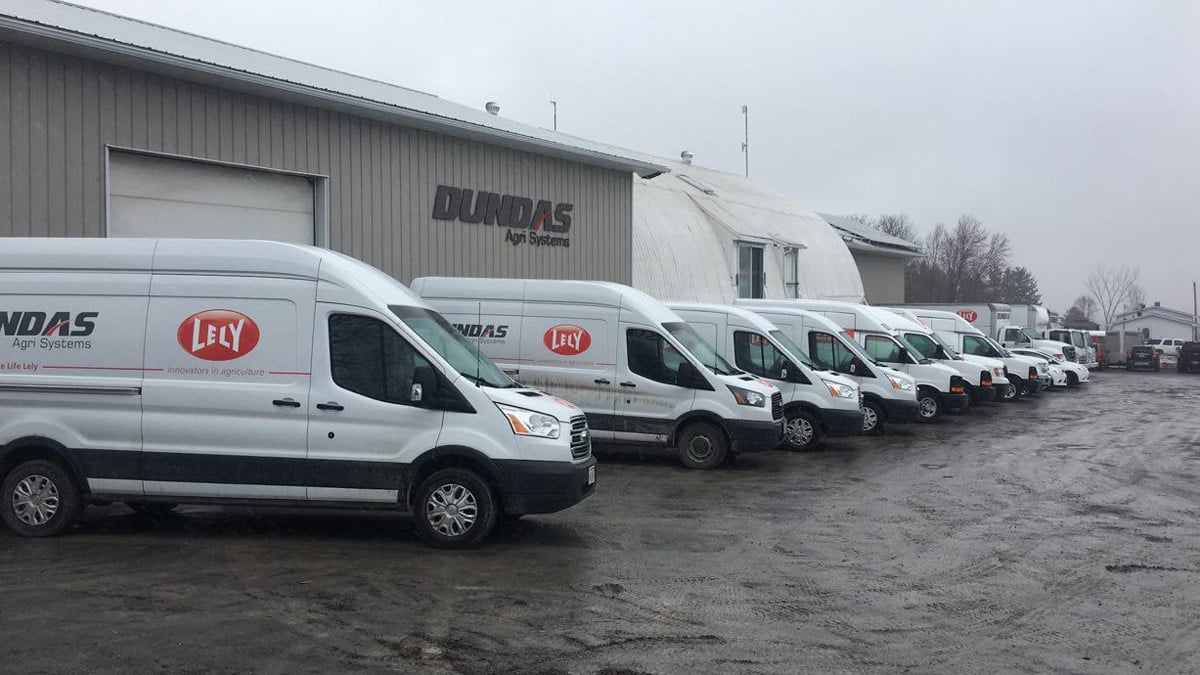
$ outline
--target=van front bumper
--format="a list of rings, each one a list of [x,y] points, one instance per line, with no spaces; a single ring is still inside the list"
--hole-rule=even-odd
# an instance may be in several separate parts
[[[956,412],[968,410],[970,403],[969,394],[965,393],[941,393],[940,395],[944,410],[950,412]]]
[[[772,450],[779,446],[783,439],[784,433],[784,425],[783,420],[776,422],[767,422],[736,420],[725,420],[725,427],[730,436],[731,448],[734,453],[742,453]]]
[[[597,460],[593,456],[582,462],[567,462],[520,460],[500,460],[496,462],[505,485],[500,496],[506,514],[513,515],[554,513],[570,507],[589,497],[595,491],[596,481],[589,482],[589,475],[594,475]]]
[[[998,397],[997,387],[993,385],[973,387],[973,390],[976,396],[976,400],[982,402],[989,402],[996,401]]]
[[[858,435],[863,432],[863,416],[861,410],[832,410],[826,409],[821,411],[821,418],[826,434],[832,437]]]
[[[919,404],[915,401],[892,399],[883,399],[883,403],[886,416],[886,421],[890,423],[914,423],[920,420],[920,409]]]

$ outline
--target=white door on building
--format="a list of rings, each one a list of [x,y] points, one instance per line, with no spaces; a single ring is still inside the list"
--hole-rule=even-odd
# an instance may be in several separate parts
[[[314,186],[310,178],[173,158],[114,151],[109,154],[108,187],[108,237],[264,239],[311,245],[315,241]]]

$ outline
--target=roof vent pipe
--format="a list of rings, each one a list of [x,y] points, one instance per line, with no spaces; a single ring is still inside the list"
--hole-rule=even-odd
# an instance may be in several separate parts
[[[499,104],[493,101],[488,101],[485,105],[485,109],[489,114],[498,116],[500,108]]]
[[[692,152],[687,150],[683,150],[680,155],[683,162],[688,165],[691,165],[694,156]]]

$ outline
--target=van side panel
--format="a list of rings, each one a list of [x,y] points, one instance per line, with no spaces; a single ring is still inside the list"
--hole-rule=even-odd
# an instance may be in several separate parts
[[[0,452],[12,442],[33,437],[45,438],[66,448],[82,469],[92,492],[141,492],[137,453],[141,450],[141,392],[144,368],[143,338],[150,284],[149,273],[57,272],[0,272]]]
[[[145,337],[147,369],[144,383],[143,476],[146,494],[298,499],[305,498],[305,468],[315,282],[287,279],[155,274]]]
[[[611,439],[616,424],[614,420],[617,385],[616,364],[617,308],[600,305],[562,305],[527,302],[522,319],[519,381],[523,384],[546,391],[570,401],[586,413],[594,438]]]

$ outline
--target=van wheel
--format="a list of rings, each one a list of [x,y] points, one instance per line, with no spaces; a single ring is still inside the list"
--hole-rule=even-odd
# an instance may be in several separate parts
[[[876,435],[882,433],[885,419],[883,408],[880,404],[872,400],[867,399],[863,401],[861,408],[863,416],[863,426],[862,433],[865,435]]]
[[[491,489],[474,471],[458,468],[447,468],[435,472],[422,482],[417,491],[417,497],[412,508],[418,537],[438,548],[461,549],[478,545],[490,534],[497,520],[497,504]]]
[[[1079,386],[1079,378],[1075,373],[1071,372],[1066,372],[1067,380],[1067,387],[1072,388]]]
[[[922,420],[926,422],[932,421],[939,417],[941,413],[941,408],[940,399],[936,392],[932,392],[928,390],[922,390],[918,395],[918,399],[919,413]]]
[[[170,513],[176,509],[179,504],[163,502],[125,502],[126,506],[138,514],[154,517],[161,517]]]
[[[721,429],[709,423],[697,422],[686,427],[679,435],[677,441],[677,450],[681,461],[687,468],[703,470],[716,468],[725,461],[729,453],[729,443]]]
[[[27,537],[47,537],[57,535],[72,524],[82,508],[82,501],[74,480],[60,465],[52,461],[34,460],[19,465],[8,474],[0,486],[0,515],[8,526],[17,534]]]
[[[784,432],[784,446],[791,451],[804,451],[812,449],[819,443],[821,435],[819,421],[813,413],[800,409],[796,409],[786,413]]]
[[[999,395],[1000,400],[1006,402],[1015,400],[1018,396],[1018,389],[1016,384],[1011,381],[1000,390]]]

